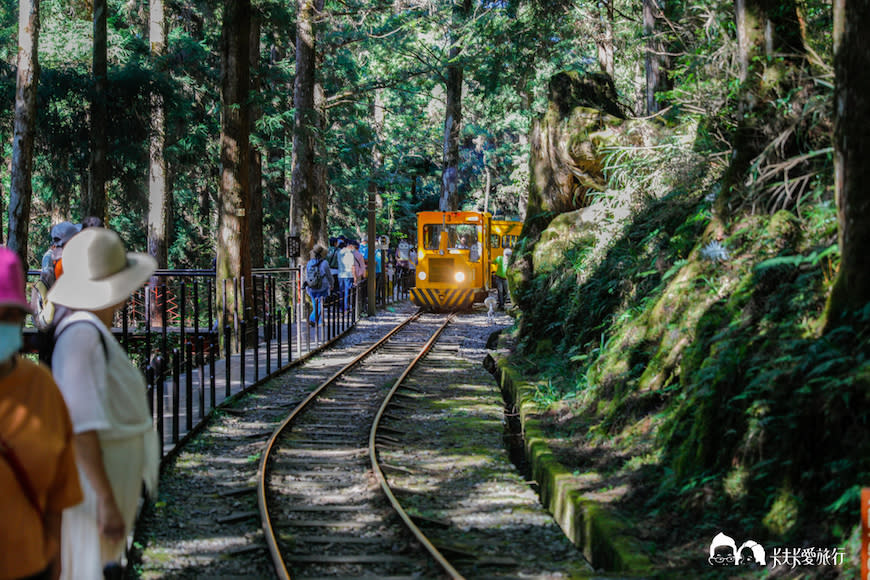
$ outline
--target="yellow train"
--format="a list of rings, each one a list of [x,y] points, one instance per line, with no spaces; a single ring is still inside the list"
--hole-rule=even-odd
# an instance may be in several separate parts
[[[492,259],[503,252],[506,243],[513,244],[521,226],[521,222],[494,221],[489,213],[464,211],[450,212],[429,211],[417,213],[417,261],[415,287],[410,289],[410,299],[416,305],[428,310],[447,311],[470,309],[475,302],[481,302],[491,289]]]
[[[491,272],[495,272],[496,268],[495,259],[499,256],[503,255],[505,249],[513,249],[517,242],[522,228],[523,223],[518,221],[491,219],[490,236],[489,235],[490,243]]]

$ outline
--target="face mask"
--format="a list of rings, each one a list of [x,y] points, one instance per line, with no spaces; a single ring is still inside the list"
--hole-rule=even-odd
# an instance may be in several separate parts
[[[22,345],[22,328],[19,324],[3,322],[0,322],[0,362],[4,362],[12,358],[20,349]]]

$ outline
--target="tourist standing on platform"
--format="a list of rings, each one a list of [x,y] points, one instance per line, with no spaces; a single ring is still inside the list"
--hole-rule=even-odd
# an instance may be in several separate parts
[[[145,379],[110,332],[115,314],[156,269],[156,261],[147,254],[126,252],[118,233],[94,226],[75,236],[64,250],[64,273],[49,293],[49,299],[68,308],[69,312],[56,324],[52,369],[71,414],[78,468],[85,499],[83,503],[64,512],[62,531],[62,578],[71,580],[94,579],[120,575],[126,536],[132,529],[143,481],[151,494],[156,490],[160,453],[146,394]]]
[[[339,287],[342,297],[342,307],[346,312],[350,307],[350,293],[354,283],[354,269],[355,259],[352,249],[343,240],[339,240],[338,263],[339,268],[338,273]]]
[[[309,317],[309,326],[315,326],[321,322],[322,314],[322,301],[332,292],[332,277],[329,265],[326,259],[326,249],[321,245],[317,244],[310,252],[310,259],[306,265],[306,275],[305,286],[312,302],[312,311]]]
[[[356,240],[351,240],[348,242],[354,257],[354,284],[358,289],[358,295],[361,304],[367,304],[367,284],[365,283],[367,278],[367,267],[365,259],[360,250],[360,243]]]
[[[53,226],[50,231],[51,239],[50,247],[43,256],[39,280],[33,285],[31,296],[31,303],[34,325],[41,330],[47,330],[53,323],[55,312],[55,306],[47,298],[48,292],[55,282],[57,278],[61,276],[63,272],[62,260],[63,248],[69,240],[81,230],[82,226],[73,224],[65,220]]]
[[[22,329],[26,314],[31,312],[24,293],[25,282],[23,267],[16,253],[0,246],[0,515],[0,578],[53,579],[59,574],[62,514],[64,509],[81,502],[82,494],[75,462],[72,425],[65,402],[48,369],[17,354],[22,344]]]

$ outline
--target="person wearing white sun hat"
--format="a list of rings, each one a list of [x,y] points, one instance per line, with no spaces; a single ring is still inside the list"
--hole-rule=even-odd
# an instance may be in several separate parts
[[[66,308],[55,328],[55,345],[52,357],[52,371],[69,408],[72,419],[78,467],[85,498],[84,503],[64,511],[62,531],[62,577],[77,580],[102,578],[106,568],[118,573],[124,553],[125,539],[132,528],[143,480],[150,493],[156,488],[159,463],[159,450],[147,399],[145,379],[109,331],[114,315],[156,269],[156,261],[147,254],[126,252],[120,237],[110,230],[96,227],[86,229],[71,239],[64,249],[64,274],[50,290],[48,299]]]

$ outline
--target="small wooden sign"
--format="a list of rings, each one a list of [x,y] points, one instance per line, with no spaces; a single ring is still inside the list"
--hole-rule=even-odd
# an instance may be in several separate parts
[[[287,236],[287,257],[292,259],[293,258],[299,258],[301,254],[301,244],[299,236]]]

